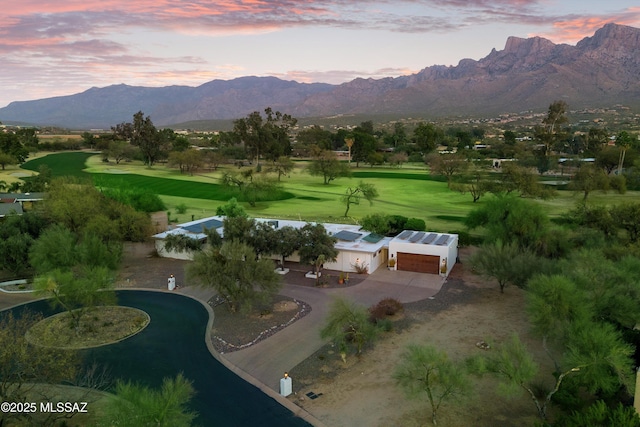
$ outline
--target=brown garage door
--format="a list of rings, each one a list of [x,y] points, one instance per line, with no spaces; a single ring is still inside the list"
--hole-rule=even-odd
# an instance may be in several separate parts
[[[416,254],[397,252],[397,269],[399,270],[435,274],[439,274],[439,269],[440,257],[438,256]]]

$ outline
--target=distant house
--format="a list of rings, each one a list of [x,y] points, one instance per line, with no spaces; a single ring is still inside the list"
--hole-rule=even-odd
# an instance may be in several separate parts
[[[356,265],[367,266],[369,273],[373,272],[382,266],[387,267],[390,257],[398,261],[392,269],[433,274],[448,275],[457,258],[458,235],[454,234],[446,234],[410,231],[404,231],[394,238],[381,236],[361,229],[359,225],[324,223],[323,225],[329,234],[337,239],[335,247],[339,252],[336,261],[324,263],[324,269],[356,273]],[[179,259],[193,259],[193,254],[189,252],[180,253],[166,250],[164,241],[168,235],[185,235],[197,240],[205,241],[206,237],[205,230],[215,229],[223,238],[223,217],[215,216],[180,224],[169,230],[154,235],[156,250],[160,256]],[[276,229],[288,226],[300,229],[308,222],[275,219],[255,218],[255,222],[266,222]],[[287,260],[299,263],[299,256],[295,253]],[[278,255],[273,255],[273,259],[278,259]]]
[[[12,202],[10,203],[0,203],[0,219],[4,218],[10,215],[22,215],[23,213],[22,205],[19,203]]]
[[[34,202],[41,201],[44,197],[44,193],[0,193],[0,218],[3,218],[9,215],[14,214],[21,215],[32,207]]]
[[[18,203],[23,210],[29,210],[35,202],[41,201],[44,199],[45,193],[0,193],[0,203]]]

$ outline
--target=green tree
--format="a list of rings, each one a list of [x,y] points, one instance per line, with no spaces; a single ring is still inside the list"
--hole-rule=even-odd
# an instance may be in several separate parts
[[[454,176],[465,171],[469,167],[469,163],[463,155],[457,153],[445,154],[432,153],[426,157],[426,161],[430,168],[431,174],[445,176],[449,187],[451,186],[451,183]]]
[[[171,251],[179,253],[202,250],[203,246],[203,241],[193,238],[187,235],[177,234],[170,234],[165,237],[164,242],[164,248],[167,252],[171,252]]]
[[[390,231],[389,218],[387,215],[379,213],[374,213],[366,216],[361,219],[360,224],[363,229],[380,235],[387,235]]]
[[[34,240],[28,233],[23,233],[16,229],[6,232],[0,232],[2,238],[0,238],[0,270],[6,270],[17,276],[29,267],[29,252]],[[4,228],[1,223],[0,228]]]
[[[325,323],[320,333],[321,339],[330,339],[337,344],[340,351],[345,355],[348,351],[350,346],[353,346],[357,355],[361,354],[364,347],[376,339],[379,331],[373,323],[369,321],[369,313],[367,307],[356,304],[347,300],[338,298],[332,302]]]
[[[246,217],[248,216],[246,212],[243,207],[239,205],[236,198],[232,198],[225,204],[217,207],[216,211],[216,215],[220,216],[224,216],[228,218],[237,217]]]
[[[64,177],[53,180],[47,192],[43,205],[45,214],[51,221],[65,226],[72,231],[77,232],[81,230],[91,218],[102,213],[104,209],[103,197],[92,183],[72,177]]]
[[[27,158],[29,154],[28,150],[21,141],[18,135],[14,133],[10,132],[0,132],[0,152],[4,153],[12,157],[19,163],[23,163]]]
[[[150,168],[157,161],[165,150],[166,139],[163,136],[155,127],[149,116],[145,117],[143,112],[139,111],[133,115],[133,122],[131,125],[130,144],[139,148],[145,160],[145,162]]]
[[[30,256],[30,262],[34,267],[38,273],[46,273],[57,268],[64,269],[69,269],[78,263],[78,254],[76,250],[77,240],[77,236],[67,228],[59,224],[55,224],[44,231],[36,241],[31,245]]]
[[[299,230],[290,226],[284,226],[276,230],[275,236],[275,240],[272,253],[277,254],[281,257],[281,267],[284,271],[285,259],[290,256],[301,247],[301,234]]]
[[[295,165],[293,161],[289,157],[285,156],[280,156],[267,168],[267,172],[272,172],[277,174],[278,178],[278,182],[280,182],[282,176],[288,176],[294,169]]]
[[[139,212],[128,206],[121,206],[121,210],[118,214],[117,220],[118,226],[118,233],[125,241],[140,242],[146,241],[152,233],[151,223],[148,214],[144,212]]]
[[[437,426],[437,411],[444,402],[463,397],[468,394],[469,384],[465,369],[449,359],[446,353],[439,351],[436,347],[428,345],[409,345],[401,356],[400,364],[395,368],[394,379],[410,398],[416,398],[426,394],[431,410],[431,417],[433,424]]]
[[[222,244],[221,248],[209,248],[195,254],[193,263],[187,266],[187,274],[188,280],[197,282],[204,286],[213,288],[224,298],[231,312],[249,311],[254,303],[267,301],[275,295],[281,287],[280,276],[274,272],[273,261],[266,259],[256,259],[255,253],[251,247],[246,244],[235,241],[229,241]]]
[[[393,133],[385,135],[384,140],[385,144],[390,146],[397,147],[405,144],[407,140],[407,134],[405,126],[402,122],[395,122],[393,126]]]
[[[342,199],[346,206],[345,214],[342,216],[347,217],[351,204],[359,204],[361,199],[362,198],[366,199],[371,205],[374,199],[378,197],[378,193],[374,185],[372,184],[361,181],[357,186],[353,187],[348,187]]]
[[[328,184],[336,178],[341,177],[350,176],[350,171],[348,165],[339,161],[335,153],[331,151],[325,150],[317,154],[308,166],[308,172],[314,176],[323,176],[324,184]]]
[[[458,177],[455,182],[450,184],[450,188],[463,194],[469,193],[472,197],[474,203],[481,199],[480,198],[493,189],[494,185],[493,179],[487,176],[487,172],[476,166],[470,168],[464,173],[459,176]]]
[[[532,252],[526,249],[522,250],[514,243],[504,244],[499,240],[494,243],[483,245],[471,258],[471,263],[475,271],[488,278],[497,280],[500,288],[500,292],[504,294],[504,288],[508,285],[514,285],[522,288],[526,287],[527,280],[535,273],[541,272],[541,261]]]
[[[640,260],[632,255],[627,253],[619,259],[615,260],[607,259],[604,254],[604,250],[591,249],[575,252],[567,259],[559,261],[558,271],[563,271],[570,280],[575,283],[582,297],[586,299],[591,311],[591,319],[608,322],[620,328],[633,329],[640,321],[640,290],[637,285],[640,281]]]
[[[33,400],[33,393],[37,391],[43,400],[53,401],[56,396],[47,395],[51,392],[40,386],[42,384],[56,384],[73,381],[79,370],[79,362],[77,353],[30,344],[27,339],[27,334],[31,327],[43,319],[40,315],[36,315],[27,310],[19,317],[14,317],[11,312],[0,312],[0,402],[28,402]],[[0,416],[0,425],[4,422],[8,425],[40,425],[41,420],[33,420],[34,413],[24,412],[3,412]]]
[[[337,239],[329,234],[321,223],[313,224],[308,223],[300,229],[301,237],[301,245],[298,251],[300,258],[300,263],[315,266],[316,280],[319,283],[320,270],[324,262],[335,262],[339,253],[335,246]]]
[[[169,154],[168,165],[172,167],[179,167],[181,174],[187,172],[191,175],[203,166],[204,162],[201,150],[191,149],[186,149],[181,151],[173,151]]]
[[[521,196],[528,197],[533,197],[547,199],[555,195],[555,192],[547,186],[541,184],[535,172],[530,168],[520,165],[515,162],[503,162],[501,167],[502,171],[500,175],[500,183],[493,187],[498,191],[502,191],[508,193],[515,191],[519,192]]]
[[[133,158],[135,150],[135,148],[130,145],[125,141],[119,140],[109,141],[107,149],[105,153],[107,157],[111,157],[118,164],[124,160],[129,160]]]
[[[336,148],[332,143],[332,135],[330,131],[325,130],[321,127],[317,125],[314,125],[310,127],[300,130],[296,136],[297,143],[312,146],[316,146],[322,150],[332,150]]]
[[[159,391],[138,384],[120,381],[116,382],[115,395],[110,397],[105,406],[105,415],[99,421],[99,425],[103,426],[144,427],[186,427],[191,426],[198,413],[188,410],[188,405],[195,392],[191,382],[180,373],[175,379],[165,378]]]
[[[284,114],[278,111],[273,111],[271,107],[265,108],[265,119],[258,111],[254,111],[245,118],[239,119],[234,121],[234,133],[239,141],[241,141],[245,148],[251,158],[255,158],[258,170],[260,170],[260,159],[263,154],[270,160],[274,160],[282,156],[289,155],[291,151],[290,130],[298,121],[288,114]]]
[[[255,207],[257,202],[261,200],[267,200],[275,194],[278,190],[278,183],[264,176],[254,179],[253,169],[246,169],[239,173],[224,172],[222,179],[223,185],[230,187],[235,187],[243,200],[249,203],[250,206]]]
[[[543,127],[542,131],[538,135],[539,140],[545,145],[544,154],[545,159],[549,157],[551,151],[551,147],[556,143],[559,137],[560,126],[569,121],[566,115],[568,104],[562,100],[556,100],[550,104],[546,117],[542,120]]]
[[[242,243],[250,244],[251,240],[251,235],[255,226],[255,221],[253,218],[249,218],[245,216],[237,216],[235,217],[227,217],[223,219],[223,233],[226,241],[234,241]]]
[[[34,282],[34,287],[38,293],[51,298],[51,306],[60,307],[68,313],[77,334],[80,335],[82,318],[89,312],[99,305],[109,305],[115,303],[115,293],[109,292],[113,287],[114,276],[107,267],[97,267],[79,266],[73,271],[64,271],[60,269],[52,270],[41,276],[37,276]]]
[[[622,174],[622,171],[625,160],[626,153],[629,147],[631,147],[634,143],[634,137],[626,131],[621,131],[616,137],[616,146],[620,147],[621,150],[617,173],[620,175]],[[637,137],[635,137],[636,143],[637,141]]]
[[[569,336],[570,341],[566,343],[567,353],[563,364],[553,374],[554,382],[549,392],[540,398],[535,392],[531,382],[536,378],[539,366],[515,333],[509,341],[501,345],[488,357],[476,365],[476,369],[493,373],[503,380],[498,391],[507,396],[513,396],[518,389],[524,390],[531,398],[541,419],[546,421],[548,407],[553,397],[560,389],[565,379],[570,376],[592,392],[600,390],[606,394],[618,389],[621,385],[628,384],[631,362],[630,357],[632,353],[631,348],[624,342],[611,325],[587,323],[574,328]]]
[[[503,135],[505,144],[510,145],[512,146],[516,144],[516,138],[517,136],[515,132],[510,130],[506,130]]]
[[[544,240],[549,231],[548,224],[548,217],[538,204],[517,197],[499,195],[487,200],[484,205],[470,212],[465,219],[465,225],[470,228],[484,227],[487,232],[487,240],[492,243],[499,240],[505,244],[514,243],[521,249],[529,248],[537,253],[541,250]]]
[[[586,203],[588,197],[591,192],[598,190],[606,192],[609,187],[609,178],[603,170],[593,165],[582,165],[577,171],[570,182],[568,188],[576,192],[581,192],[583,195],[582,202]]]
[[[622,402],[614,406],[610,406],[602,400],[598,400],[587,408],[579,411],[575,411],[571,414],[560,418],[554,425],[561,427],[599,427],[606,426],[629,427],[640,427],[640,417],[636,409],[630,406],[623,406]]]
[[[593,127],[589,129],[586,140],[585,153],[594,155],[598,153],[605,147],[609,140],[609,135],[606,129],[598,128]]]
[[[636,243],[640,238],[640,203],[626,203],[617,205],[610,209],[610,213],[613,220],[620,227],[626,230],[630,243]]]
[[[3,171],[5,169],[7,165],[14,165],[18,164],[18,162],[16,158],[9,154],[8,153],[0,152],[0,165]]]
[[[25,148],[30,149],[36,152],[38,147],[39,141],[37,134],[37,128],[26,128],[24,127],[19,129],[15,132],[20,142]]]
[[[440,144],[444,137],[444,133],[441,129],[430,123],[420,122],[413,132],[412,141],[420,150],[424,154],[431,152]]]
[[[356,167],[359,167],[360,162],[366,162],[369,156],[374,153],[377,147],[376,139],[373,134],[373,125],[369,126],[366,121],[352,131],[352,137],[354,141],[351,150],[351,159],[356,162]]]
[[[276,243],[276,231],[272,225],[266,222],[254,222],[252,228],[249,233],[249,243],[255,251],[257,257],[261,257],[263,255],[270,255],[273,253]]]

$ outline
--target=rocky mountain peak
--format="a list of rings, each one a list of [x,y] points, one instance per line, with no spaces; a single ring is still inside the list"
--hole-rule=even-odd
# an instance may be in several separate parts
[[[589,52],[589,55],[594,58],[607,59],[613,58],[620,59],[628,59],[640,65],[640,58],[638,54],[638,47],[640,44],[640,29],[622,25],[610,23],[596,31],[592,37],[587,37],[577,43],[576,47],[583,52]]]

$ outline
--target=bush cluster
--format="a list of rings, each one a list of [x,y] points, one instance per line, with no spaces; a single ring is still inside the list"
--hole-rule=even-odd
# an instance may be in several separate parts
[[[369,308],[369,318],[372,323],[378,324],[382,321],[386,320],[387,316],[392,316],[399,312],[403,311],[403,306],[401,302],[395,299],[391,298],[385,298]]]

